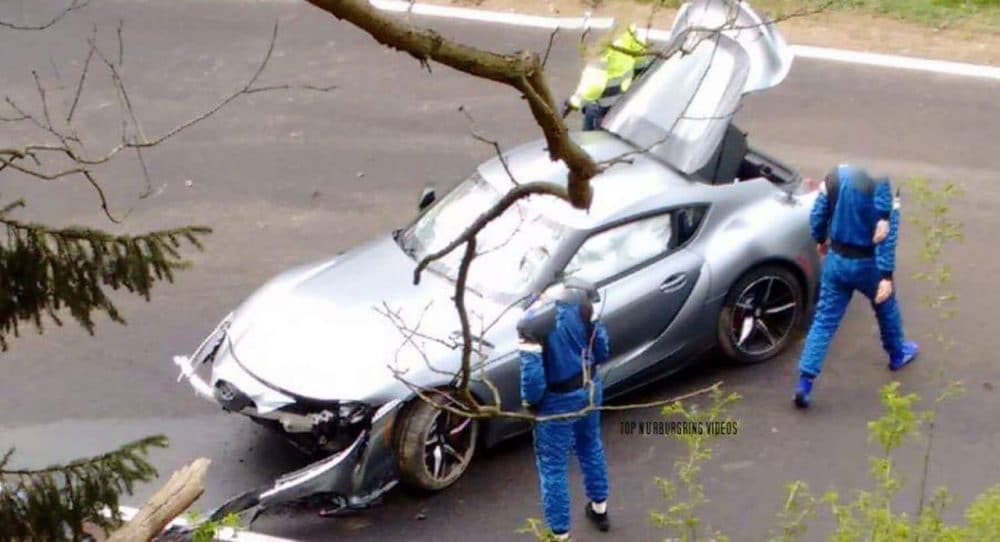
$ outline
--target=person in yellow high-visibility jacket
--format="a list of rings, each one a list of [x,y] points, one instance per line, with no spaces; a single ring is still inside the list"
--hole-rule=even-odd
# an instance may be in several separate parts
[[[627,91],[636,76],[642,73],[652,61],[652,57],[642,55],[648,51],[647,41],[639,36],[635,24],[630,24],[626,30],[605,46],[604,50],[598,59],[586,64],[575,92],[564,104],[564,117],[571,110],[582,110],[584,115],[583,130],[596,130],[604,116],[621,94]]]

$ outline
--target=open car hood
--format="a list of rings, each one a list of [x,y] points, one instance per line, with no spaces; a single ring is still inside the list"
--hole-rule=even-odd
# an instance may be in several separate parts
[[[775,86],[785,79],[790,69],[793,57],[787,45],[770,20],[765,20],[742,0],[695,0],[682,6],[675,19],[668,48],[681,47],[678,53],[656,62],[635,84],[612,109],[602,122],[602,128],[619,136],[686,174],[691,174],[703,168],[718,147],[744,95]]]

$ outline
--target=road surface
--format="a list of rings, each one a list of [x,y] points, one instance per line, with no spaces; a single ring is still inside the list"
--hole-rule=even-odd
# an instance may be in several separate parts
[[[172,446],[151,456],[164,475],[198,455],[213,459],[201,510],[304,463],[288,445],[243,419],[222,413],[177,383],[171,355],[189,352],[217,321],[269,277],[293,265],[320,259],[399,226],[412,216],[422,187],[451,188],[494,151],[471,138],[467,119],[456,109],[462,103],[477,120],[478,129],[508,146],[539,137],[524,105],[511,91],[434,65],[432,74],[404,55],[384,49],[353,28],[301,3],[212,1],[143,2],[110,0],[92,5],[43,35],[0,33],[2,91],[33,104],[32,67],[48,80],[74,81],[92,24],[99,24],[101,43],[113,48],[116,20],[124,19],[126,81],[148,134],[156,134],[214,104],[249,78],[264,51],[275,19],[281,22],[276,54],[262,82],[339,86],[330,94],[295,91],[249,96],[148,155],[154,195],[139,200],[144,187],[138,168],[126,161],[102,171],[114,210],[132,210],[124,227],[131,231],[187,224],[208,224],[215,230],[193,268],[155,291],[151,303],[119,295],[127,328],[100,319],[94,338],[72,325],[37,335],[28,327],[0,358],[0,449],[17,444],[19,464],[40,465],[94,453],[149,433],[166,433]],[[938,367],[967,384],[967,394],[943,407],[930,476],[932,485],[947,484],[958,496],[953,518],[971,498],[1000,480],[995,453],[1000,446],[999,398],[993,322],[1000,297],[990,278],[1000,276],[1000,260],[991,253],[1000,226],[997,145],[1000,134],[1000,83],[799,59],[782,87],[748,100],[737,119],[755,145],[791,162],[807,175],[819,176],[839,162],[859,163],[900,180],[917,175],[959,182],[968,193],[952,210],[966,225],[965,243],[949,251],[961,310],[951,326],[956,347],[945,354],[927,338],[936,327],[933,314],[919,303],[924,287],[909,276],[918,264],[920,245],[912,225],[904,230],[899,253],[899,290],[908,334],[925,342],[921,361],[897,376],[907,388],[931,398],[940,388]],[[733,368],[714,360],[625,400],[635,401],[669,397],[720,380],[744,397],[736,410],[740,433],[720,441],[704,479],[711,498],[704,517],[737,540],[761,540],[772,527],[788,481],[803,479],[818,491],[835,488],[846,494],[866,483],[866,421],[879,414],[877,388],[890,381],[870,308],[859,300],[849,310],[808,414],[793,410],[790,399],[798,349],[759,367]],[[292,511],[261,518],[253,529],[298,540],[510,540],[525,518],[541,516],[529,440],[522,439],[483,455],[456,486],[432,498],[395,492],[378,509],[334,521]],[[620,423],[659,420],[656,410],[608,414],[603,424],[611,472],[613,540],[654,540],[666,536],[649,524],[648,511],[663,505],[652,477],[667,474],[681,447],[673,439],[620,434]],[[4,201],[24,195],[30,204],[23,216],[52,222],[111,226],[99,213],[96,195],[80,181],[10,182],[1,188]],[[421,19],[447,35],[499,50],[544,49],[549,31]],[[579,66],[575,33],[565,32],[548,60],[551,81],[558,93],[569,93]],[[80,115],[97,137],[114,139],[118,125],[111,102],[94,89]],[[922,448],[915,444],[900,455],[915,478]],[[609,539],[590,531],[576,513],[576,540]],[[156,488],[141,486],[127,503],[138,504]],[[899,501],[904,510],[915,506],[912,483]],[[43,15],[44,7],[22,1],[24,16]],[[574,477],[574,511],[585,502]]]

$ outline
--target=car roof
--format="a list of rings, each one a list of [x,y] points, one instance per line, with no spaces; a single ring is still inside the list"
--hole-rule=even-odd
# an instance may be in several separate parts
[[[708,201],[715,187],[691,180],[684,175],[640,151],[628,143],[608,132],[597,130],[570,134],[572,139],[597,162],[621,160],[591,180],[594,197],[590,210],[573,209],[569,203],[551,196],[532,196],[529,201],[533,209],[556,221],[577,229],[590,229],[637,214],[669,206]],[[538,140],[514,148],[504,153],[507,169],[497,156],[479,166],[478,172],[491,184],[504,193],[512,188],[511,175],[518,184],[533,182],[547,182],[563,187],[567,185],[568,170],[563,162],[550,159],[544,140]]]

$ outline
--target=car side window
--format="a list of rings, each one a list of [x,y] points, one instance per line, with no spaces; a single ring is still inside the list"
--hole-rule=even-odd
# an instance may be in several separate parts
[[[564,269],[564,276],[574,276],[596,283],[601,282],[664,253],[669,249],[672,233],[672,215],[668,213],[631,222],[594,234],[585,241]]]
[[[706,211],[705,207],[692,207],[675,211],[675,220],[677,227],[677,238],[676,247],[685,244],[696,232],[704,216]]]

